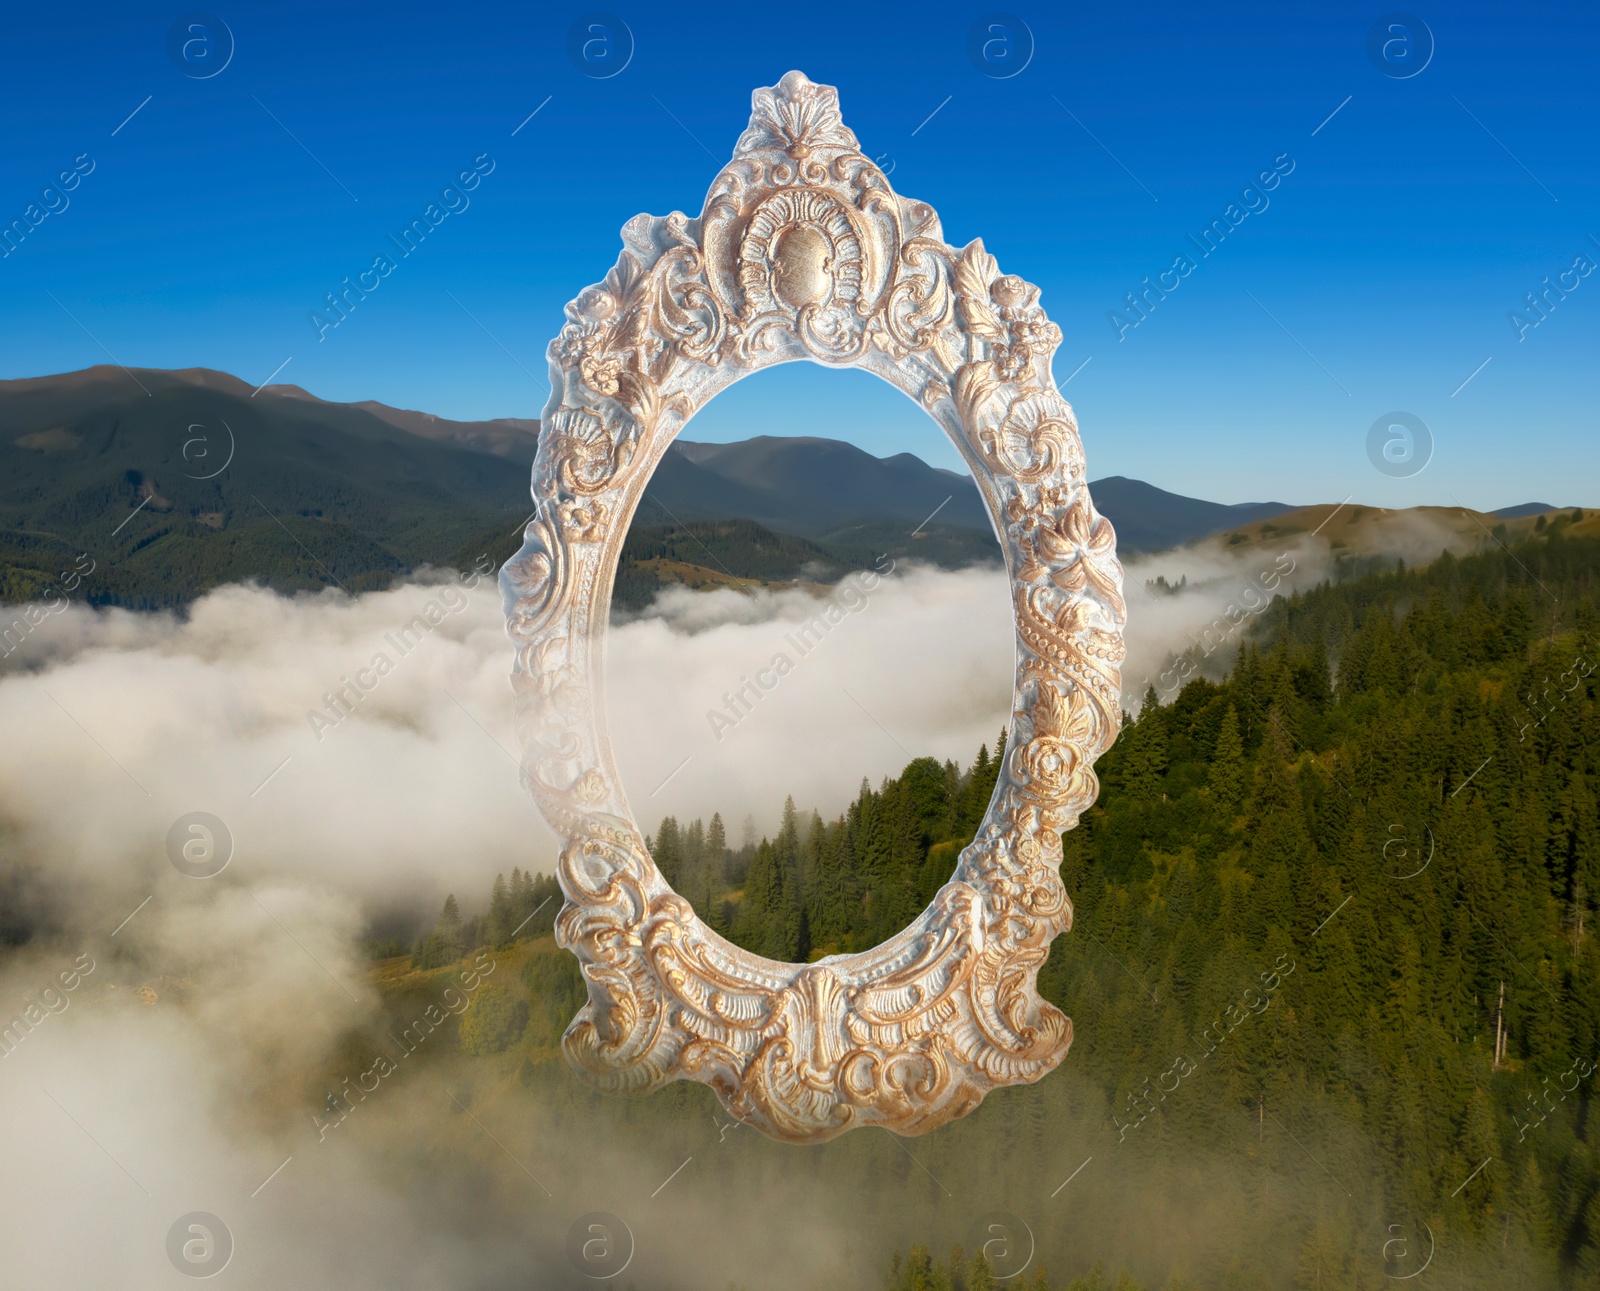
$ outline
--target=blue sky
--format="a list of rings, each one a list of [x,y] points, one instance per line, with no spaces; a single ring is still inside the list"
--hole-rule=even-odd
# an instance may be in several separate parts
[[[328,399],[373,398],[461,418],[539,414],[545,349],[567,300],[614,262],[620,225],[635,212],[698,211],[706,187],[748,119],[750,91],[794,67],[840,88],[845,118],[902,193],[934,204],[953,243],[981,235],[1004,269],[1034,280],[1065,335],[1055,370],[1079,416],[1093,475],[1124,474],[1218,501],[1358,499],[1379,504],[1600,503],[1595,354],[1600,337],[1600,273],[1583,279],[1519,339],[1507,315],[1586,250],[1600,263],[1600,88],[1588,70],[1600,52],[1600,21],[1592,4],[1425,8],[1436,50],[1420,75],[1395,79],[1369,62],[1366,36],[1383,9],[1348,6],[1018,6],[1036,42],[1031,64],[1005,80],[980,73],[966,49],[982,5],[774,6],[615,7],[636,43],[630,65],[608,80],[579,74],[568,57],[567,31],[583,10],[535,5],[217,4],[236,42],[229,66],[206,80],[183,75],[167,57],[177,7],[52,5],[12,11],[0,57],[0,222],[16,218],[85,153],[95,168],[0,266],[6,337],[0,376],[29,376],[115,359],[130,366],[212,366],[259,383],[274,371]],[[797,365],[758,376],[719,397],[689,429],[692,438],[819,433],[952,466],[955,454],[913,406],[869,377]],[[494,162],[470,202],[321,342],[307,316],[480,155]],[[1284,154],[1294,166],[1254,213],[1122,339],[1107,317]],[[1421,473],[1390,479],[1368,461],[1368,427],[1392,410],[1422,418],[1435,445]]]

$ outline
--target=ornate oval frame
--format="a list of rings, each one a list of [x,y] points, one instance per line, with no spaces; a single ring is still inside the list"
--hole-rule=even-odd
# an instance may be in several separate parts
[[[896,194],[841,120],[836,91],[792,70],[774,87],[754,91],[751,123],[709,191],[700,218],[635,216],[622,230],[624,249],[605,281],[580,293],[548,353],[552,386],[531,481],[537,508],[520,551],[502,570],[524,783],[561,839],[559,943],[579,956],[589,996],[562,1039],[569,1062],[606,1090],[643,1093],[676,1078],[708,1082],[731,1114],[781,1141],[818,1142],[865,1123],[917,1135],[971,1111],[992,1087],[1038,1080],[1064,1058],[1072,1022],[1037,995],[1036,976],[1054,937],[1071,925],[1071,906],[1059,876],[1061,834],[1097,796],[1093,764],[1118,731],[1124,600],[1112,526],[1093,510],[1074,415],[1054,387],[1050,364],[1061,334],[1038,306],[1038,288],[999,270],[979,240],[958,251],[944,242],[934,210]],[[872,950],[799,965],[764,960],[718,937],[661,878],[626,801],[602,722],[602,642],[620,550],[637,503],[665,449],[700,406],[743,375],[797,358],[870,370],[919,403],[950,436],[970,466],[997,528],[1010,575],[1017,633],[1016,680],[1007,756],[983,825],[930,905],[907,929]]]

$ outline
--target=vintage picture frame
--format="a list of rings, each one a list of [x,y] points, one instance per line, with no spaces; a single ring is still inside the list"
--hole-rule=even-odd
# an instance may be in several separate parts
[[[562,841],[557,941],[579,957],[590,997],[562,1039],[569,1062],[606,1090],[643,1093],[677,1078],[707,1082],[733,1116],[784,1142],[817,1142],[864,1124],[917,1135],[972,1110],[993,1087],[1038,1080],[1065,1057],[1072,1022],[1038,996],[1035,975],[1072,913],[1060,876],[1061,834],[1097,796],[1093,764],[1118,731],[1125,608],[1113,532],[1091,502],[1076,422],[1050,371],[1060,332],[1038,305],[1038,288],[1000,270],[981,242],[950,247],[930,206],[898,195],[841,120],[836,91],[790,71],[777,86],[755,91],[751,123],[710,188],[700,217],[638,215],[624,226],[622,255],[603,282],[581,291],[548,353],[552,386],[532,475],[537,512],[502,574],[525,784]],[[997,529],[1009,573],[1016,627],[1015,689],[1006,757],[984,822],[947,883],[910,927],[873,949],[798,965],[761,959],[714,934],[657,871],[619,780],[603,719],[603,640],[614,576],[632,515],[663,452],[698,409],[738,378],[798,359],[869,370],[921,404],[968,462]]]

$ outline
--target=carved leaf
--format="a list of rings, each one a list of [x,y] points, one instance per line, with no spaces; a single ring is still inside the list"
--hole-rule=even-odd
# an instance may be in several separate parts
[[[624,308],[633,303],[634,298],[649,281],[648,277],[637,258],[626,250],[607,276],[606,287],[616,298],[620,306]]]
[[[1051,574],[1051,579],[1055,586],[1070,592],[1081,592],[1087,584],[1084,561],[1079,560]]]
[[[985,251],[981,239],[977,239],[964,249],[953,271],[954,283],[969,333],[990,340],[1005,340],[1006,330],[990,301],[989,285],[998,274],[996,259]]]
[[[647,432],[652,428],[660,412],[660,395],[654,383],[642,375],[624,371],[620,379],[621,401],[632,410],[639,425]]]
[[[1041,554],[1053,564],[1058,564],[1071,558],[1076,550],[1074,542],[1055,525],[1046,525],[1039,529],[1039,541]]]
[[[1066,733],[1071,718],[1068,701],[1057,687],[1042,682],[1039,687],[1039,702],[1034,711],[1033,715],[1036,734],[1060,737]]]
[[[989,399],[999,390],[1001,383],[996,366],[992,361],[983,360],[965,365],[957,371],[955,381],[955,399],[964,423],[969,427],[975,426],[980,412]]]
[[[1097,517],[1091,525],[1091,514],[1087,494],[1080,494],[1073,504],[1065,519],[1065,529],[1075,543],[1099,555],[1103,555],[1114,547],[1114,532],[1109,521],[1102,517]]]

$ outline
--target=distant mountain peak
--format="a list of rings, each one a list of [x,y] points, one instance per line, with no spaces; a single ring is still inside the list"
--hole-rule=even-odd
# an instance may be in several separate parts
[[[1500,519],[1517,519],[1551,512],[1573,509],[1566,507],[1558,507],[1544,502],[1530,502],[1501,508],[1489,513]]]

